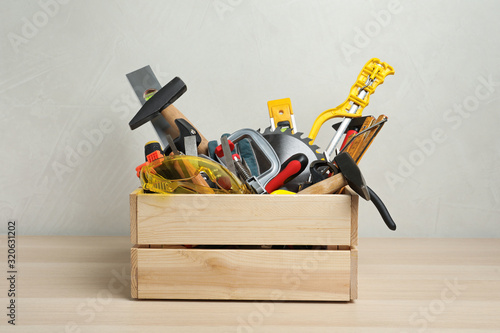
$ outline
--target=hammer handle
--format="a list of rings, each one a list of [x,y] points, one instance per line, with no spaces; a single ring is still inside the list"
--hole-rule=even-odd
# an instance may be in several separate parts
[[[341,172],[335,175],[319,182],[310,186],[303,190],[298,192],[297,194],[329,194],[334,193],[339,190],[343,187],[347,185],[347,181]]]
[[[174,105],[170,105],[161,111],[162,116],[166,119],[170,126],[168,130],[167,129],[167,134],[170,134],[173,138],[177,138],[179,135],[179,131],[176,124],[175,125],[175,120],[180,118],[184,119],[190,123],[194,128],[196,128]],[[198,153],[208,155],[208,140],[196,129],[201,138],[201,142],[198,146]]]

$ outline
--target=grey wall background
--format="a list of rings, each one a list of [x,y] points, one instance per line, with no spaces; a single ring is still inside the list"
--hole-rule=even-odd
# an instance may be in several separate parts
[[[393,66],[397,72],[378,88],[364,114],[387,114],[390,119],[360,164],[370,185],[384,200],[399,225],[395,234],[386,228],[372,204],[360,201],[360,236],[435,237],[499,237],[500,181],[497,175],[500,159],[496,126],[500,119],[497,105],[500,94],[499,43],[495,35],[500,29],[498,17],[500,3],[495,1],[284,1],[218,0],[210,1],[2,1],[1,22],[0,96],[1,124],[0,219],[17,218],[20,234],[93,235],[125,235],[129,233],[128,194],[139,185],[133,169],[143,161],[143,143],[156,138],[150,124],[131,132],[128,123],[140,106],[124,75],[149,63],[163,85],[176,75],[188,84],[188,91],[176,104],[209,139],[244,127],[259,128],[268,127],[267,100],[291,97],[299,129],[307,133],[318,114],[343,102],[362,67],[370,58],[377,57]],[[331,138],[330,121],[321,130],[317,143],[324,149]]]

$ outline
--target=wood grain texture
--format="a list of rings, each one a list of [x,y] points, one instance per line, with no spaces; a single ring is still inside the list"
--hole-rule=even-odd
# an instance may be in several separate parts
[[[174,245],[180,244],[251,245],[271,244],[278,245],[351,245],[351,195],[270,195],[266,196],[252,195],[187,195],[137,194],[137,244],[151,244]]]
[[[138,248],[136,247],[132,247],[131,250],[131,297],[134,298],[138,298]]]
[[[498,332],[500,319],[500,239],[473,239],[359,238],[359,298],[353,302],[280,302],[224,301],[163,301],[135,300],[130,298],[130,237],[18,236],[19,264],[16,327],[9,327],[5,318],[0,323],[0,332],[111,332],[130,333],[141,332],[156,333],[173,332],[180,333],[261,332],[314,333],[337,332],[360,333],[445,332],[452,333],[478,332],[483,333]],[[0,281],[0,303],[7,306],[7,281],[4,276]],[[0,236],[0,248],[6,252],[6,236]],[[444,291],[447,298],[456,297],[442,306],[441,298]],[[421,311],[430,315],[432,320],[426,320]],[[456,288],[456,296],[449,286]]]
[[[375,127],[365,134],[363,141],[360,146],[356,151],[355,155],[352,155],[353,159],[355,160],[358,165],[360,163],[359,162],[368,149],[372,143],[375,137],[380,131],[384,125],[386,123],[385,122],[376,127]],[[387,116],[383,115],[380,115],[377,119],[372,125],[380,123],[387,120]]]
[[[357,153],[361,147],[362,143],[369,132],[362,134],[355,138],[350,144],[350,145],[345,148],[345,150],[356,161],[355,156],[357,156]],[[368,116],[365,120],[360,129],[358,132],[361,132],[371,126],[375,119],[373,116]]]
[[[350,282],[350,300],[354,300],[358,298],[358,249],[356,248],[351,248],[350,252],[351,258]]]
[[[138,194],[143,192],[142,188],[139,188],[135,190],[129,195],[130,203],[130,235],[131,243],[133,244],[137,244],[137,196]]]
[[[328,194],[335,193],[343,187],[347,185],[347,181],[345,177],[340,173],[337,174],[312,185],[296,193],[300,195],[309,194]]]
[[[282,250],[214,250],[192,249],[138,249],[138,298],[143,299],[214,299],[237,300],[297,300],[342,301],[350,300],[351,260],[349,251]]]
[[[351,246],[357,246],[358,244],[358,213],[359,201],[359,197],[348,185],[344,190],[347,194],[351,195]]]

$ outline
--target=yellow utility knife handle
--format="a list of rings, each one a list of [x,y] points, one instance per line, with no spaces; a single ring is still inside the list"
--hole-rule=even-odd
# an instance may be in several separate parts
[[[374,93],[377,86],[383,83],[386,76],[393,75],[395,71],[391,66],[384,62],[381,62],[378,58],[373,58],[365,64],[355,83],[351,88],[349,96],[346,101],[335,108],[324,111],[317,117],[308,136],[309,139],[311,139],[310,144],[312,145],[323,123],[330,119],[337,117],[347,117],[354,118],[361,117],[363,109],[369,104],[369,96]],[[359,106],[355,113],[349,113],[348,111],[353,103]],[[368,92],[364,98],[359,98],[358,96],[362,89]],[[366,85],[369,77],[373,82],[370,86]]]

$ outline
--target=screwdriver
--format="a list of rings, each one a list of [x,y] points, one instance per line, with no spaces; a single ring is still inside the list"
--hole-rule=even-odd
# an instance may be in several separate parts
[[[306,155],[302,153],[298,153],[293,155],[282,164],[280,171],[275,177],[268,182],[265,188],[268,193],[270,193],[276,190],[300,174],[308,165],[308,159]]]

